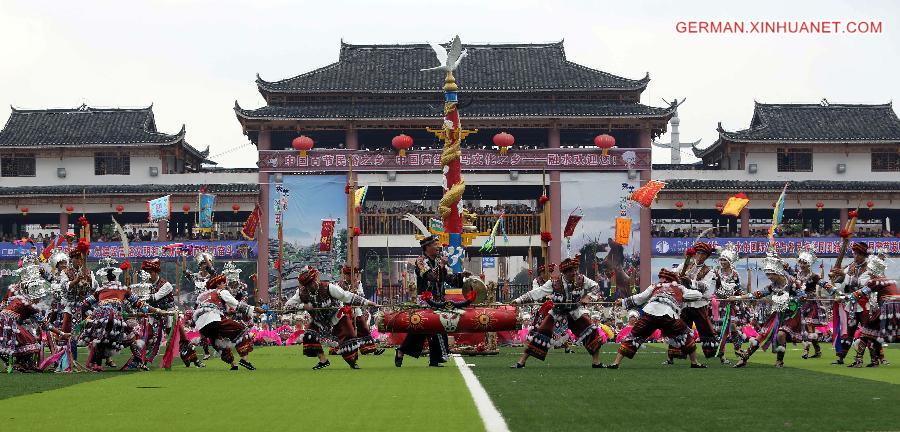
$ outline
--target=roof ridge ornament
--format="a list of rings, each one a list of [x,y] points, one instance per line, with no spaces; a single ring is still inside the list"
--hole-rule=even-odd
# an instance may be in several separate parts
[[[431,42],[428,42],[434,51],[440,66],[421,69],[421,71],[442,70],[451,73],[458,67],[463,58],[467,56],[467,50],[463,50],[460,38],[457,34],[451,42],[449,50],[445,50],[445,48],[439,44]]]
[[[821,102],[821,106],[826,107],[828,107],[830,105],[828,100],[826,98],[822,98]]]

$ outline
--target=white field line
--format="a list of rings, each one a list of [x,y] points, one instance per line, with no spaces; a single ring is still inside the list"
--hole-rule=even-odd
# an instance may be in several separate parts
[[[490,399],[484,388],[468,366],[463,358],[459,356],[454,356],[454,360],[472,396],[479,414],[482,419],[487,432],[509,432],[509,429],[505,421]]]

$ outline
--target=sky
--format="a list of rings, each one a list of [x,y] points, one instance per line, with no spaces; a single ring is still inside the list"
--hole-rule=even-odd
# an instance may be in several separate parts
[[[227,168],[255,166],[256,150],[243,134],[232,110],[236,100],[246,109],[264,105],[254,82],[257,73],[270,82],[290,77],[336,62],[340,40],[359,44],[446,41],[456,34],[469,43],[546,42],[564,39],[568,60],[635,80],[650,72],[651,81],[640,102],[663,107],[662,99],[687,98],[679,110],[682,141],[701,140],[701,148],[715,141],[718,121],[729,131],[748,127],[755,103],[819,103],[824,97],[831,103],[887,103],[900,94],[896,71],[900,69],[899,3],[895,1],[684,1],[650,0],[608,1],[343,1],[234,1],[230,0],[100,1],[0,1],[0,122],[6,123],[10,105],[19,108],[77,107],[83,103],[100,107],[139,107],[153,104],[159,130],[175,134],[186,123],[188,142],[201,149],[211,147],[211,157]],[[746,21],[772,21],[881,21],[881,34],[686,34],[675,31],[678,21]],[[669,149],[654,150],[654,163],[668,163]],[[668,143],[668,134],[658,140]]]

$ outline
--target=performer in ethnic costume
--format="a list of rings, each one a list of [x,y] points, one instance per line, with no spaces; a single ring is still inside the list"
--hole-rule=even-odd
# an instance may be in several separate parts
[[[357,335],[361,340],[360,353],[364,355],[369,354],[380,355],[386,350],[379,348],[376,340],[372,336],[370,327],[371,315],[367,309],[360,307],[353,307],[353,314]],[[355,267],[357,282],[355,287],[350,287],[351,275],[351,270],[350,266],[346,265],[342,267],[342,276],[340,284],[341,288],[365,298],[364,290],[361,278],[361,268]]]
[[[679,282],[681,276],[674,271],[662,268],[659,273],[659,282],[639,293],[624,299],[616,299],[615,306],[624,305],[628,310],[642,306],[643,315],[633,326],[629,335],[623,339],[613,363],[606,367],[610,369],[617,369],[624,357],[633,358],[639,348],[658,330],[668,339],[670,350],[678,349],[682,355],[690,359],[692,368],[707,368],[702,364],[698,363],[693,332],[679,316],[680,311],[685,301],[696,301],[704,296],[701,292],[686,287]]]
[[[142,262],[141,271],[148,273],[149,293],[147,302],[152,306],[162,310],[176,312],[177,308],[174,289],[171,283],[161,276],[161,263],[159,258]],[[179,355],[187,368],[192,364],[200,368],[205,366],[196,353],[195,348],[190,342],[185,327],[180,325],[175,331],[179,331]],[[162,324],[165,334],[172,334],[172,327],[177,320],[173,317],[156,317],[153,321],[154,327]]]
[[[564,348],[566,353],[571,353],[571,340],[568,334],[568,326],[565,320],[556,321],[550,345],[551,348]],[[543,264],[538,267],[538,274],[532,281],[532,289],[537,289],[553,279],[552,275],[556,269],[556,264],[551,263],[547,266]],[[538,308],[530,320],[531,324],[527,328],[528,332],[537,329],[544,321],[550,311],[542,308]]]
[[[122,271],[111,257],[101,260],[102,267],[97,271],[97,276],[106,280],[81,304],[84,310],[92,310],[91,316],[87,321],[81,337],[89,344],[90,352],[88,367],[101,371],[103,362],[110,367],[116,367],[111,358],[126,346],[130,348],[133,358],[144,359],[143,341],[135,339],[135,329],[127,326],[122,314],[127,305],[144,312],[163,314],[169,313],[148,305],[132,293],[130,289],[119,282],[118,278]],[[146,365],[140,363],[139,368],[146,369]]]
[[[598,283],[578,273],[581,255],[577,255],[573,258],[567,258],[560,265],[561,278],[555,281],[551,280],[514,300],[513,304],[522,304],[526,302],[537,302],[549,297],[549,301],[541,308],[550,310],[541,311],[547,314],[542,323],[528,334],[525,352],[511,368],[524,368],[528,357],[532,356],[543,361],[551,345],[551,340],[556,324],[562,322],[570,330],[592,356],[592,368],[602,368],[600,361],[600,348],[603,342],[596,325],[595,326],[583,304],[595,301],[600,297]]]
[[[47,283],[41,276],[39,267],[32,258],[23,261],[23,265],[18,271],[19,283],[10,286],[4,306],[0,313],[0,356],[8,366],[7,371],[32,372],[37,371],[36,356],[40,350],[39,338],[42,330],[47,330],[65,340],[69,338],[70,334],[62,331],[43,319],[49,306],[53,293]]]
[[[843,269],[832,269],[829,275],[831,282],[831,286],[827,286],[830,295],[847,295],[865,287],[869,277],[866,271],[866,261],[869,256],[868,245],[859,241],[850,246],[854,256],[854,261]],[[831,364],[836,365],[844,364],[844,359],[854,344],[854,336],[860,324],[864,319],[863,314],[867,302],[867,298],[861,298],[856,302],[845,303],[839,313],[846,317],[839,317],[842,330],[835,329],[835,338],[841,337],[841,351],[836,353],[837,359]],[[846,337],[841,336],[846,333]]]
[[[821,357],[821,349],[819,344],[820,336],[816,328],[826,324],[827,312],[817,299],[820,295],[821,288],[824,286],[819,275],[814,272],[812,266],[817,260],[812,244],[805,244],[801,249],[797,257],[798,268],[794,278],[797,291],[804,291],[807,299],[801,305],[801,312],[803,328],[802,337],[804,349],[803,359]],[[812,346],[814,353],[810,356],[810,346]]]
[[[856,356],[850,367],[862,367],[864,350],[869,348],[871,361],[866,367],[876,367],[884,363],[884,344],[894,340],[900,335],[900,291],[895,280],[888,279],[885,275],[886,265],[881,257],[874,255],[868,258],[867,267],[869,278],[863,287],[839,299],[854,303],[864,299],[868,299],[869,310],[860,326],[861,334]]]
[[[445,285],[458,288],[462,287],[464,278],[472,275],[467,272],[453,274],[447,263],[447,258],[441,254],[437,236],[430,235],[420,240],[420,245],[424,253],[416,259],[416,274],[417,294],[430,306],[443,303],[445,299]],[[397,350],[395,357],[395,367],[401,367],[404,355],[409,355],[417,359],[422,353],[426,339],[429,345],[429,367],[442,367],[442,363],[447,361],[449,354],[449,340],[446,332],[441,332],[430,335],[408,333],[403,342]]]
[[[195,285],[197,292],[201,292],[206,290],[206,283],[211,277],[216,275],[212,253],[202,252],[195,257],[198,267],[198,271],[194,273],[185,270],[185,277]]]
[[[264,312],[259,308],[253,308],[246,304],[241,304],[226,287],[226,276],[217,274],[206,281],[206,289],[198,295],[193,315],[195,327],[199,333],[213,343],[220,352],[222,361],[230,365],[232,370],[238,370],[231,348],[234,347],[240,358],[239,365],[249,370],[257,369],[248,361],[248,355],[253,349],[253,339],[248,328],[240,322],[234,320],[226,316],[229,307],[238,309],[240,313],[250,314],[252,310],[258,314]]]
[[[721,364],[727,364],[731,363],[725,358],[725,346],[728,341],[732,343],[735,354],[739,355],[744,338],[742,327],[748,322],[747,311],[740,303],[728,302],[727,299],[731,297],[744,294],[739,274],[733,265],[738,261],[739,256],[734,244],[729,242],[724,248],[719,248],[719,267],[713,270],[712,278],[715,297],[718,301],[717,319],[713,322],[716,334],[719,335],[717,351]]]
[[[750,338],[751,348],[742,354],[740,362],[734,366],[738,368],[745,367],[750,357],[761,347],[766,348],[771,344],[777,357],[775,367],[783,369],[786,346],[788,341],[796,342],[801,340],[802,330],[802,317],[799,309],[801,301],[805,298],[806,294],[804,290],[799,288],[792,278],[787,273],[784,261],[771,251],[763,261],[763,270],[771,283],[760,291],[749,294],[731,297],[731,301],[748,299],[752,297],[759,299],[766,296],[770,296],[773,304],[771,314],[763,326],[758,337]]]
[[[687,287],[701,292],[703,296],[699,299],[685,301],[680,313],[680,317],[689,328],[695,326],[700,337],[701,348],[705,357],[710,358],[714,357],[717,351],[716,334],[710,318],[710,304],[715,289],[712,268],[704,263],[710,257],[714,249],[712,245],[702,242],[698,242],[693,246],[694,256],[687,263],[688,267],[686,271],[679,266],[675,271],[683,276],[681,282]],[[665,364],[673,364],[673,358],[684,358],[683,351],[679,347],[671,346]]]
[[[322,342],[329,341],[338,342],[337,353],[341,355],[352,369],[360,369],[357,363],[361,341],[357,336],[351,306],[376,306],[378,305],[358,295],[345,290],[335,284],[319,281],[319,272],[312,267],[308,267],[298,275],[299,289],[285,304],[285,308],[301,308],[312,314],[312,322],[303,336],[303,354],[309,357],[318,357],[318,364],[312,369],[319,370],[331,365],[322,347]]]
[[[247,301],[248,299],[247,285],[240,280],[240,274],[242,270],[238,268],[231,262],[226,262],[222,272],[226,279],[226,287],[228,290],[241,305],[247,305],[236,308],[228,307],[228,316],[234,320],[242,322],[246,327],[251,328],[254,326],[252,314],[242,312],[253,310]]]
[[[69,265],[72,254],[58,248],[52,252],[49,259],[50,271],[48,275],[48,281],[50,285],[50,289],[53,293],[51,307],[47,319],[50,325],[66,333],[71,333],[77,305],[89,291],[81,291],[78,283],[72,283],[72,279],[79,279],[74,273],[73,268]],[[60,346],[70,343],[70,340],[58,340],[55,345]],[[75,254],[82,254],[78,249],[72,249]],[[89,286],[96,285],[95,281]],[[72,347],[74,353],[76,347]],[[87,279],[89,284],[91,279]]]

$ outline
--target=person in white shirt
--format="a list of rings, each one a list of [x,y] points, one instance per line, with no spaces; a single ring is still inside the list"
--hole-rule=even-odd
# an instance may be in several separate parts
[[[678,349],[681,354],[690,358],[692,368],[706,368],[704,364],[697,363],[696,346],[692,330],[678,317],[684,302],[700,300],[703,294],[699,291],[687,288],[678,282],[681,277],[678,273],[662,268],[659,273],[659,283],[649,286],[646,290],[624,299],[616,299],[615,306],[624,305],[628,310],[642,306],[643,315],[633,326],[631,332],[621,343],[613,363],[607,366],[608,369],[618,369],[623,358],[633,358],[638,349],[657,329],[669,340],[670,349]]]
[[[711,313],[710,306],[715,290],[714,272],[710,266],[705,263],[715,250],[712,245],[702,242],[698,242],[690,249],[693,256],[687,261],[688,270],[683,270],[680,265],[675,272],[683,275],[680,282],[688,288],[698,291],[702,294],[701,298],[694,300],[686,300],[680,313],[680,318],[688,328],[696,327],[703,353],[706,358],[711,358],[715,356],[717,348],[717,336],[710,318]],[[665,364],[673,364],[675,358],[685,358],[679,347],[670,346]]]
[[[526,349],[517,362],[511,368],[524,368],[528,357],[535,357],[543,362],[551,345],[555,327],[559,324],[567,326],[591,355],[593,368],[602,368],[600,361],[600,348],[603,342],[596,325],[592,322],[588,313],[583,305],[599,299],[598,283],[578,273],[580,262],[580,254],[572,258],[566,258],[559,266],[562,277],[556,280],[550,280],[515,299],[512,303],[517,305],[529,302],[537,302],[548,299],[541,308],[541,313],[545,315],[543,321],[535,328],[531,330],[526,338]]]
[[[206,284],[206,290],[198,295],[194,312],[195,328],[205,337],[214,343],[221,351],[221,359],[230,365],[232,370],[238,370],[238,366],[234,364],[234,357],[231,351],[233,346],[241,358],[239,364],[249,370],[257,369],[248,361],[248,355],[253,349],[253,338],[248,327],[240,322],[227,318],[226,314],[229,308],[244,309],[243,313],[251,314],[251,309],[258,314],[263,312],[261,308],[254,308],[235,299],[226,287],[226,277],[222,274],[211,277]]]

